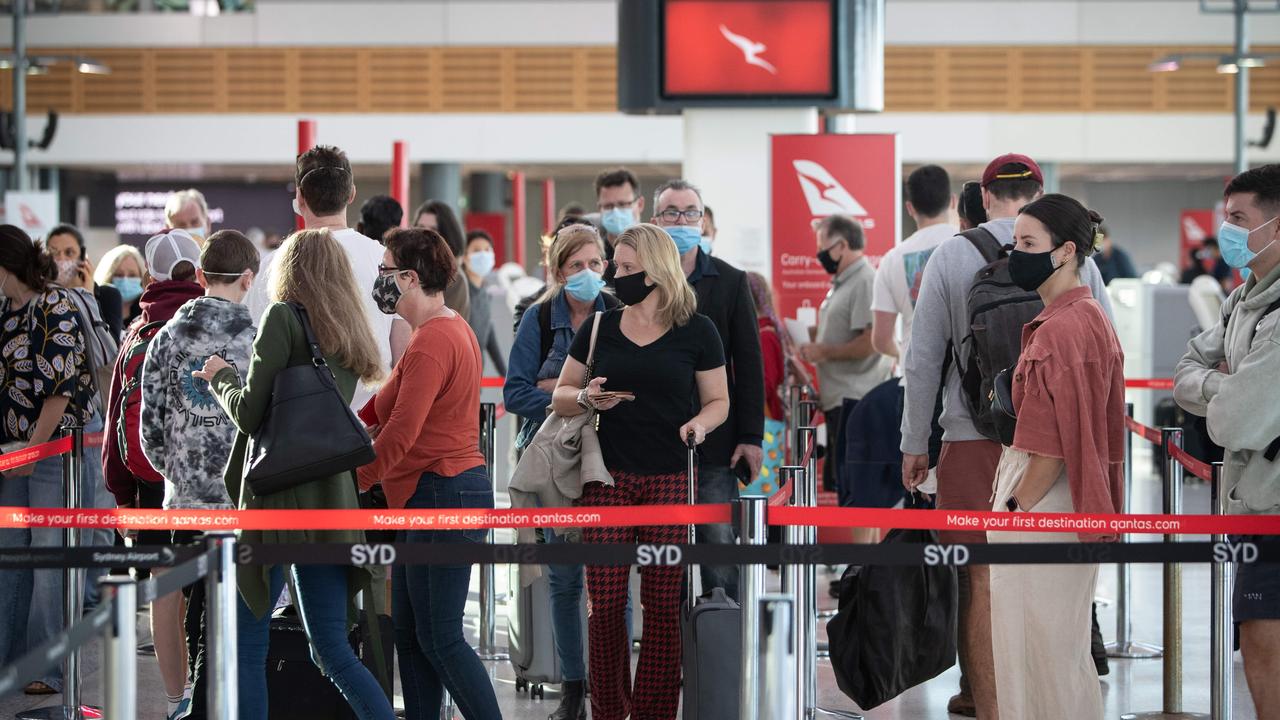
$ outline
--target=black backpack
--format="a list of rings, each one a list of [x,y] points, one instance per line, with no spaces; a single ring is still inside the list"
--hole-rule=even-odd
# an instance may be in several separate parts
[[[992,400],[995,377],[1002,371],[1016,365],[1020,354],[1023,327],[1036,318],[1045,307],[1038,293],[1024,291],[1013,283],[1008,266],[1008,252],[988,230],[978,227],[961,233],[982,255],[987,265],[977,272],[967,296],[967,310],[969,333],[959,344],[956,361],[961,377],[962,396],[977,431],[991,440],[1000,441],[1000,436],[992,410]]]

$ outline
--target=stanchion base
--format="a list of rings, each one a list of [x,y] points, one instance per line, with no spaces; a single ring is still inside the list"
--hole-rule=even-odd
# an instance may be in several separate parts
[[[822,610],[817,613],[817,618],[820,620],[825,619],[829,619],[834,617],[838,614],[838,610],[831,609],[829,610]]]
[[[1106,649],[1107,657],[1122,659],[1151,659],[1163,657],[1163,649],[1159,646],[1146,643],[1130,641],[1122,646],[1115,643],[1106,643]]]
[[[15,715],[15,720],[96,720],[104,717],[101,708],[85,705],[78,708],[71,706],[63,706],[59,705],[35,708],[23,711]]]
[[[830,659],[830,650],[829,643],[823,642],[817,642],[815,649],[815,654],[818,659]]]
[[[850,711],[827,709],[828,708],[814,707],[811,717],[818,717],[823,716],[827,717],[842,718],[846,720],[864,720],[864,716]]]
[[[478,654],[478,656],[481,661],[492,662],[498,662],[511,660],[509,654],[500,652],[494,652],[496,653]]]
[[[1207,720],[1211,717],[1208,714],[1183,712],[1175,713],[1166,713],[1159,711],[1152,711],[1148,712],[1123,714],[1120,720]]]

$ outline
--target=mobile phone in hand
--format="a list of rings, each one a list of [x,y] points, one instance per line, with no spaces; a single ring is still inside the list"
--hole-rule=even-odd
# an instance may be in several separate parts
[[[751,472],[749,463],[745,457],[741,457],[734,466],[733,471],[739,482],[743,485],[749,485],[754,479]]]

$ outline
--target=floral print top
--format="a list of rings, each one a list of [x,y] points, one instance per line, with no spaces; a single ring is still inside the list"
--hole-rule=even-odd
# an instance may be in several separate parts
[[[62,419],[62,425],[86,425],[91,419],[90,400],[93,387],[85,355],[85,339],[80,327],[76,305],[63,288],[51,286],[44,293],[36,295],[25,306],[14,308],[12,298],[5,298],[0,306],[0,397],[0,434],[5,442],[28,441],[39,417],[44,400],[58,395],[72,398]]]

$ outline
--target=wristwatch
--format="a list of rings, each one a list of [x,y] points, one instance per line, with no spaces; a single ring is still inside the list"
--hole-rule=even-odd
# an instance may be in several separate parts
[[[1014,495],[1010,495],[1006,502],[1006,508],[1011,512],[1016,512],[1021,511],[1018,501]]]
[[[590,402],[589,402],[587,394],[587,389],[583,388],[578,394],[576,398],[576,403],[584,410],[589,411],[594,408]]]

